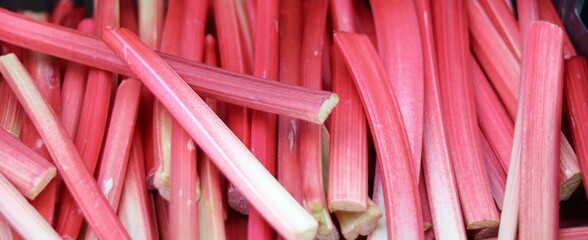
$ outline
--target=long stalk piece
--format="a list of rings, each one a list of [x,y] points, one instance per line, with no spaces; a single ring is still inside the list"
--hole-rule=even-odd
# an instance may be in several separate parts
[[[81,208],[90,225],[97,233],[99,237],[107,239],[116,238],[129,239],[127,234],[93,178],[88,171],[69,136],[58,120],[55,114],[45,101],[20,62],[13,53],[0,57],[0,70],[10,84],[27,113],[37,128],[54,160],[57,167],[68,188]]]
[[[559,202],[558,189],[558,150],[559,132],[562,112],[563,72],[563,31],[554,24],[541,22],[531,24],[523,60],[521,95],[519,103],[519,114],[517,118],[521,118],[521,125],[516,127],[522,128],[521,133],[519,158],[521,166],[521,176],[519,220],[519,238],[524,239],[554,239],[558,237],[559,221],[558,206]]]
[[[204,151],[209,155],[229,180],[239,188],[248,199],[262,214],[269,223],[283,236],[289,239],[299,238],[308,240],[314,236],[317,224],[307,212],[288,194],[247,149],[228,129],[220,120],[174,71],[154,52],[146,46],[133,34],[127,30],[121,29],[109,29],[104,32],[103,39],[133,70],[143,82],[170,111],[170,112],[190,134]],[[272,192],[271,198],[263,194]]]
[[[328,116],[331,111],[338,102],[338,98],[335,94],[324,91],[307,89],[237,73],[201,64],[164,54],[159,54],[189,84],[205,97],[213,97],[219,100],[255,109],[294,117],[321,124]],[[65,28],[24,18],[5,9],[0,9],[0,22],[5,23],[0,25],[0,40],[79,63],[129,76],[133,75],[132,71],[105,46],[98,38]]]
[[[335,44],[342,53],[359,92],[366,112],[368,116],[368,121],[374,137],[383,187],[385,203],[388,237],[394,239],[423,239],[423,228],[422,215],[420,207],[419,194],[407,136],[401,118],[400,111],[384,69],[373,46],[366,35],[339,32],[335,34]]]
[[[460,200],[467,229],[479,229],[498,226],[499,214],[493,200],[485,163],[483,159],[476,113],[473,87],[470,80],[469,55],[469,47],[466,8],[464,1],[460,0],[441,1],[436,0],[432,2],[434,32],[436,37],[436,45],[439,70],[439,79],[441,91],[443,111],[448,143],[459,192]]]

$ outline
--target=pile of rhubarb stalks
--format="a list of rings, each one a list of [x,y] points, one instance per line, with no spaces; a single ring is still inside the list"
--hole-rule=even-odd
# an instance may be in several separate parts
[[[375,0],[95,0],[93,18],[85,18],[86,10],[69,0],[60,0],[47,12],[0,10],[0,239],[375,239],[588,239],[588,217],[572,213],[587,209],[581,176],[588,173],[588,65],[586,59],[577,55],[550,0]]]

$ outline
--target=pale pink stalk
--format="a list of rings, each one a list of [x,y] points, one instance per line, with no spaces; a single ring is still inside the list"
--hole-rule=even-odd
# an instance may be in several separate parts
[[[3,196],[0,200],[0,213],[7,222],[17,231],[19,235],[26,239],[62,239],[55,231],[31,205],[27,201],[9,181],[0,173],[0,192],[2,192]]]
[[[323,123],[333,108],[338,102],[338,97],[333,93],[305,88],[263,79],[213,67],[164,54],[160,54],[184,79],[190,85],[205,97],[210,97],[230,103],[246,106],[255,109],[293,117],[316,123]],[[119,59],[108,48],[102,41],[95,37],[88,35],[83,35],[73,30],[24,18],[4,9],[0,9],[0,40],[76,62],[118,73],[124,75],[133,75],[132,71]],[[235,58],[235,54],[229,51],[229,59]]]
[[[335,34],[335,44],[342,53],[349,69],[352,74],[354,81],[362,100],[374,138],[383,186],[388,234],[389,238],[423,239],[423,227],[417,183],[405,128],[402,123],[400,111],[384,69],[379,60],[377,54],[368,37],[364,35],[340,32]]]
[[[409,0],[386,1],[382,0],[371,0],[378,46],[377,50],[392,87],[393,93],[397,99],[406,131],[408,135],[415,176],[418,182],[420,171],[421,161],[424,103],[424,80],[421,38],[418,29],[418,22],[415,4]]]
[[[127,30],[121,29],[109,29],[104,32],[103,39],[129,66],[143,82],[155,95],[190,134],[204,151],[211,157],[231,182],[237,186],[253,205],[278,232],[287,238],[300,238],[305,239],[312,238],[316,232],[317,224],[307,212],[289,195],[238,139],[188,86],[159,56],[145,45],[133,34]],[[271,196],[266,194],[272,192]]]
[[[0,129],[0,145],[2,145],[0,152],[0,171],[15,187],[22,195],[32,200],[36,198],[39,194],[49,183],[56,176],[56,171],[55,166],[22,143],[8,132],[4,130]]]
[[[142,239],[149,240],[158,239],[156,225],[150,220],[154,218],[151,208],[150,195],[148,192],[145,179],[145,171],[143,149],[141,133],[137,125],[134,135],[128,162],[127,170],[117,213],[120,220],[132,239]]]
[[[3,216],[0,216],[0,239],[13,239],[13,235],[12,230],[9,225],[9,223],[5,220]]]
[[[24,68],[14,54],[10,54],[0,57],[0,71],[8,80],[13,90],[16,94],[23,107],[37,128],[54,160],[56,166],[70,191],[81,208],[90,226],[97,232],[99,236],[106,239],[117,238],[128,239],[128,236],[113,211],[109,206],[107,201],[101,193],[96,183],[84,164],[73,143],[64,128],[61,126],[55,113],[48,105]]]
[[[139,34],[144,42],[153,49],[157,49],[159,46],[161,31],[163,26],[164,12],[164,0],[147,0],[145,1],[138,1]]]

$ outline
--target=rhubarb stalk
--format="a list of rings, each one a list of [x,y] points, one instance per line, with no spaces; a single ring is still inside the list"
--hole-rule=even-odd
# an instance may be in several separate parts
[[[31,200],[35,199],[38,195],[49,183],[56,176],[56,169],[49,161],[39,155],[21,142],[9,133],[4,130],[0,130],[0,144],[2,148],[0,151],[0,156],[1,162],[0,167],[0,171],[14,186],[21,194]]]
[[[400,238],[423,239],[423,225],[416,179],[406,131],[401,120],[401,114],[385,71],[374,48],[366,35],[339,32],[335,34],[335,44],[342,53],[348,68],[352,74],[357,89],[360,94],[364,108],[367,114],[370,127],[374,137],[382,181],[385,203],[387,226],[389,237],[393,239]]]
[[[416,4],[423,47],[423,53],[425,89],[423,148],[423,169],[425,186],[427,193],[435,237],[439,239],[466,239],[463,219],[457,187],[447,140],[447,133],[443,116],[442,99],[438,72],[438,68],[433,31],[432,19],[430,2],[426,0],[418,0]]]
[[[157,239],[157,232],[155,224],[150,220],[154,218],[150,209],[150,199],[146,184],[142,138],[139,126],[137,126],[134,135],[128,161],[127,170],[118,208],[118,217],[132,239],[141,239],[150,240]]]
[[[213,2],[213,7],[217,32],[217,38],[219,46],[219,54],[222,68],[245,74],[246,69],[245,62],[245,50],[240,40],[236,1],[232,0],[219,0]],[[248,108],[237,106],[233,104],[226,104],[226,121],[228,126],[231,130],[246,146],[250,146],[251,136],[251,121]],[[233,184],[230,184],[228,190],[228,203],[234,209],[244,214],[248,212],[247,202],[239,191],[235,188]]]
[[[279,68],[278,56],[279,50],[278,40],[279,34],[279,0],[269,0],[257,2],[256,17],[256,22],[254,70],[254,75],[263,78],[277,81]],[[250,141],[250,147],[251,151],[255,156],[271,174],[275,176],[276,172],[276,149],[277,117],[275,114],[258,111],[252,111]],[[274,233],[269,224],[262,217],[258,210],[254,208],[249,208],[248,231],[248,239],[275,239]]]
[[[433,25],[436,38],[436,43],[438,70],[444,121],[447,132],[447,142],[453,166],[465,222],[467,229],[479,229],[498,226],[499,214],[491,194],[491,190],[486,167],[482,154],[474,98],[473,86],[470,80],[469,55],[469,43],[468,39],[466,7],[462,0],[440,1],[432,1],[433,17]]]
[[[566,115],[571,127],[574,145],[578,157],[578,161],[583,175],[588,177],[588,148],[586,144],[588,144],[588,136],[585,134],[588,129],[587,120],[588,122],[588,110],[585,105],[588,101],[588,65],[585,58],[581,57],[573,57],[566,61],[565,98],[567,108]],[[588,188],[588,181],[583,181],[585,188]]]
[[[563,69],[563,31],[554,24],[541,22],[531,24],[526,47],[524,53],[518,118],[521,118],[520,126],[516,124],[515,128],[521,128],[519,157],[521,173],[519,221],[519,238],[524,239],[557,239],[559,226],[558,197],[558,144],[562,111]]]
[[[300,78],[300,57],[302,22],[302,5],[300,1],[295,0],[280,1],[280,16],[279,63],[279,81],[286,84],[298,85]],[[277,159],[277,178],[284,188],[300,203],[302,203],[303,193],[302,187],[299,183],[301,176],[300,160],[298,157],[298,151],[299,139],[298,132],[299,120],[288,116],[278,115],[278,122]]]
[[[81,209],[89,224],[97,233],[99,237],[107,239],[114,238],[121,238],[128,239],[128,236],[104,197],[95,181],[88,171],[69,136],[59,122],[55,113],[48,105],[24,68],[13,53],[0,57],[0,70],[11,86],[28,115],[37,128],[54,160],[61,176]]]
[[[122,82],[118,88],[114,104],[102,155],[97,182],[106,198],[116,213],[118,209],[128,163],[134,131],[137,120],[141,90],[141,85],[140,81],[131,78]],[[97,239],[94,231],[89,228],[86,232],[86,239]]]
[[[331,54],[332,89],[345,104],[341,105],[332,112],[330,119],[331,140],[328,199],[329,211],[366,211],[368,206],[368,164],[367,125],[361,101],[345,64],[340,55]],[[333,23],[335,31],[356,32],[352,1],[331,1],[330,5],[333,19]]]
[[[3,196],[0,200],[0,212],[6,220],[19,234],[21,236],[26,239],[62,239],[55,231],[31,205],[26,200],[10,182],[0,173],[0,190],[3,194]]]
[[[169,65],[128,30],[120,29],[109,29],[104,32],[103,39],[114,52],[126,62],[133,71],[164,105],[177,120],[186,129],[199,145],[211,158],[235,186],[239,188],[253,206],[260,210],[265,219],[283,236],[290,239],[297,238],[309,239],[313,237],[316,231],[317,224],[312,218],[279,184],[248,150],[206,105],[172,69]],[[272,193],[271,198],[264,193]]]
[[[299,121],[298,157],[301,162],[301,168],[304,205],[306,209],[319,223],[319,229],[317,234],[317,238],[322,239],[329,239],[336,238],[338,232],[330,216],[326,199],[325,187],[323,177],[322,151],[321,144],[321,125],[309,122]],[[324,33],[326,26],[328,4],[328,0],[314,1],[302,1],[303,16],[302,41],[301,45],[300,68],[300,86],[312,89],[321,89],[322,83],[322,60]]]
[[[398,102],[406,132],[408,136],[416,179],[419,179],[421,160],[424,105],[424,88],[421,38],[418,29],[418,21],[414,1],[404,0],[396,1],[370,0],[374,17],[378,47],[378,52],[391,84],[393,92]]]
[[[294,117],[316,123],[323,123],[331,111],[338,102],[338,96],[329,92],[307,89],[300,87],[245,75],[201,64],[164,54],[160,54],[186,81],[205,97],[212,97],[227,102],[240,105],[245,105],[253,109]],[[80,34],[73,30],[24,18],[1,8],[0,11],[0,40],[62,58],[128,76],[134,73],[119,59],[96,37]],[[228,58],[235,58],[235,53],[230,52]]]

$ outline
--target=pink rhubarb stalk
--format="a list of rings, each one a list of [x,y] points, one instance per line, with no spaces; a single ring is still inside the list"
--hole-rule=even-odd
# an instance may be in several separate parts
[[[323,123],[333,108],[338,102],[338,96],[329,92],[309,89],[237,73],[178,58],[165,54],[160,54],[183,79],[205,97],[213,97],[219,100],[235,104],[244,105],[253,109],[294,117],[316,123]],[[134,73],[119,59],[97,37],[81,34],[73,30],[24,18],[5,9],[0,9],[0,40],[69,60],[129,76]],[[229,58],[235,58],[235,53],[230,52]]]
[[[335,44],[342,53],[353,78],[363,103],[374,138],[382,180],[385,203],[388,237],[394,239],[399,238],[418,239],[423,239],[423,225],[417,184],[406,131],[403,125],[400,110],[393,94],[391,85],[375,50],[367,36],[356,34],[339,32],[335,34]]]
[[[141,84],[139,80],[130,78],[122,82],[118,88],[115,99],[107,135],[104,145],[99,172],[97,179],[97,183],[113,209],[116,213],[118,209],[128,163],[138,113],[141,90]],[[86,232],[86,239],[97,239],[94,231],[88,229]]]
[[[337,238],[338,232],[329,214],[323,177],[323,171],[321,137],[321,125],[303,121],[299,121],[298,157],[301,162],[301,169],[304,207],[319,223],[319,229],[317,234],[317,238],[322,239],[328,239]],[[328,0],[315,1],[307,0],[302,2],[303,19],[301,51],[300,60],[300,86],[312,89],[321,89],[322,85],[322,59],[324,35],[326,25],[328,6]]]
[[[0,130],[0,145],[2,145],[0,152],[0,156],[1,162],[0,167],[0,171],[15,187],[21,194],[29,199],[35,199],[38,195],[49,183],[56,176],[56,171],[55,166],[22,143],[16,138],[4,130]]]
[[[415,4],[409,0],[388,1],[382,0],[370,0],[375,24],[379,55],[392,87],[393,92],[398,102],[406,132],[408,136],[416,179],[419,180],[421,161],[424,103],[424,90],[423,67],[421,38],[418,29],[418,22]]]
[[[567,108],[566,115],[567,118],[570,123],[575,149],[578,157],[578,161],[583,175],[588,177],[588,148],[586,144],[588,144],[588,135],[584,134],[588,131],[588,110],[585,105],[588,101],[588,64],[585,58],[581,57],[573,57],[566,61],[566,65],[565,94],[564,93]],[[583,181],[585,188],[588,186],[588,181]]]
[[[302,5],[300,1],[296,0],[286,0],[280,2],[280,19],[279,60],[279,82],[295,85],[299,85],[300,77],[300,57],[302,22]],[[302,187],[300,183],[301,175],[300,159],[298,157],[298,137],[299,120],[288,116],[278,115],[278,122],[277,157],[277,178],[281,184],[299,203],[302,203],[303,193]]]
[[[213,1],[213,7],[217,32],[217,38],[219,46],[219,55],[221,63],[221,67],[225,69],[241,73],[245,73],[247,69],[245,63],[245,51],[240,38],[239,25],[238,25],[236,1],[232,0],[221,0],[217,1]],[[251,136],[251,121],[248,108],[243,107],[232,104],[226,104],[226,121],[228,126],[231,130],[246,146],[250,146]],[[228,203],[234,209],[244,214],[248,212],[247,202],[241,193],[230,183],[228,191]]]
[[[3,195],[0,199],[0,213],[7,222],[17,231],[20,236],[26,239],[62,239],[55,231],[31,205],[27,201],[9,181],[0,173],[0,190]]]
[[[453,164],[450,157],[449,146],[447,140],[447,133],[443,116],[442,99],[433,31],[432,19],[430,2],[426,0],[417,0],[416,4],[423,47],[425,90],[423,146],[423,168],[424,178],[435,237],[439,239],[466,239],[463,218],[458,193]]]
[[[307,212],[289,195],[249,151],[206,105],[173,70],[169,65],[128,30],[120,29],[109,29],[104,32],[103,39],[114,52],[126,62],[133,71],[163,104],[178,121],[186,129],[199,145],[211,158],[230,181],[237,186],[253,205],[278,232],[287,238],[297,238],[308,239],[314,236],[317,224]],[[272,192],[271,197],[266,194]]]
[[[89,224],[97,233],[99,237],[107,239],[114,238],[128,239],[128,236],[104,197],[94,179],[88,171],[69,136],[59,122],[55,113],[48,105],[24,68],[14,54],[10,54],[0,57],[0,70],[9,82],[26,112],[37,128],[54,160],[60,174],[82,211]]]
[[[473,87],[470,80],[469,55],[469,48],[466,7],[462,0],[441,1],[437,0],[432,2],[433,25],[436,39],[437,58],[439,79],[447,142],[453,166],[465,222],[466,229],[479,229],[498,226],[499,214],[492,197],[486,166],[483,158],[476,112]]]
[[[520,239],[557,239],[559,229],[558,160],[558,151],[562,110],[563,74],[563,31],[555,25],[549,23],[541,22],[532,24],[528,36],[527,47],[524,52],[519,110],[518,118],[522,118],[514,128],[521,128],[520,143],[520,151],[518,155],[521,170],[520,174],[521,184],[520,188],[519,235]]]
[[[340,55],[331,54],[332,90],[339,96],[341,101],[346,102],[333,111],[330,118],[331,141],[328,198],[328,203],[330,211],[366,211],[368,206],[368,163],[367,126],[365,114],[358,94],[351,77]],[[333,20],[335,31],[356,32],[352,1],[331,1],[330,4]]]
[[[136,126],[130,153],[128,161],[127,170],[118,208],[118,217],[132,239],[142,239],[149,240],[158,239],[157,232],[155,224],[151,221],[154,217],[151,211],[151,200],[147,188],[145,179],[145,171],[142,138],[139,126]]]
[[[254,75],[259,77],[276,81],[278,80],[279,64],[278,59],[279,47],[278,43],[279,33],[279,25],[277,26],[279,19],[279,0],[269,0],[267,1],[260,1],[257,5],[255,48],[254,69]],[[251,138],[250,147],[251,151],[255,156],[271,174],[275,176],[276,172],[276,151],[277,117],[275,114],[258,111],[253,111],[251,119]],[[266,240],[275,239],[274,232],[269,225],[262,217],[258,210],[254,208],[249,208],[248,231],[248,238],[253,239]]]

